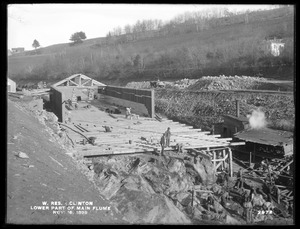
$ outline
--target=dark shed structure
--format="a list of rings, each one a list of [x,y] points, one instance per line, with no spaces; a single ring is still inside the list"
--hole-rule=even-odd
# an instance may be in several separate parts
[[[224,115],[223,117],[224,121],[222,125],[222,129],[221,132],[222,137],[233,137],[234,134],[245,129],[249,128],[249,121],[247,117],[240,115],[239,102],[239,100],[236,100],[236,116],[230,115]]]
[[[293,132],[278,130],[268,128],[254,129],[250,128],[241,131],[233,135],[235,138],[246,141],[246,145],[238,147],[241,149],[245,148],[244,149],[249,152],[250,149],[253,153],[257,156],[269,158],[278,157],[282,157],[289,156],[293,154]]]

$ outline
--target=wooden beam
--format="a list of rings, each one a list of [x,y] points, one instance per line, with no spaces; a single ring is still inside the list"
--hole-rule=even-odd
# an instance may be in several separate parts
[[[232,152],[230,148],[229,149],[229,176],[232,177],[233,177],[233,171],[232,156]]]
[[[292,160],[282,168],[278,171],[280,172],[283,171],[283,170],[289,166],[289,165],[293,163],[293,160]]]
[[[214,172],[216,172],[216,160],[215,162],[216,158],[216,153],[217,152],[213,151],[213,160]]]
[[[222,162],[226,159],[224,158],[220,159],[212,159],[213,162]]]
[[[76,86],[80,86],[78,84],[70,79],[69,82],[76,85]]]
[[[92,81],[93,80],[89,79],[87,81],[80,85],[83,86]]]
[[[230,146],[236,146],[241,145],[245,145],[245,142],[233,142],[228,145]]]
[[[84,157],[99,156],[118,155],[123,154],[128,154],[145,153],[150,153],[154,151],[152,150],[124,150],[120,151],[120,150],[118,151],[89,151],[91,152],[78,151],[78,153]]]

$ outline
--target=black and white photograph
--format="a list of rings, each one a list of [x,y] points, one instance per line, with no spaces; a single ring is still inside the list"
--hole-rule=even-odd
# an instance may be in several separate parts
[[[6,210],[5,225],[249,225],[295,225],[294,193],[295,160],[295,48],[296,4],[221,4],[69,3],[25,4],[14,3],[6,5],[7,19],[7,58],[6,89],[7,101]]]

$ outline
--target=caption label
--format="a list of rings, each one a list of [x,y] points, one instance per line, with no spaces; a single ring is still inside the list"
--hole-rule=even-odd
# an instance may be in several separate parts
[[[41,205],[36,205],[30,206],[30,210],[34,210],[34,211],[38,210],[43,211],[49,211],[53,213],[51,214],[80,214],[82,215],[87,214],[92,211],[110,211],[112,207],[108,206],[95,206],[93,202],[91,201],[71,201],[67,202],[57,201],[49,201],[51,202],[46,201],[42,201]]]

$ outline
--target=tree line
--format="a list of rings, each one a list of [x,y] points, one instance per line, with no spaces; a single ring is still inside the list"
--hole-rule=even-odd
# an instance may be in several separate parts
[[[135,24],[131,25],[127,24],[123,28],[119,26],[108,32],[106,36],[106,44],[121,43],[137,40],[145,38],[158,37],[173,34],[200,32],[207,29],[222,26],[242,23],[247,24],[254,21],[265,20],[269,17],[273,17],[275,18],[287,14],[293,14],[293,6],[278,6],[274,5],[272,9],[268,10],[263,10],[251,11],[247,10],[241,11],[229,11],[228,8],[224,7],[210,9],[206,9],[201,11],[187,12],[178,15],[169,21],[164,22],[158,19],[152,20],[138,20]],[[272,10],[272,14],[267,12]]]
[[[117,43],[113,45],[87,46],[75,46],[57,54],[53,54],[41,65],[22,72],[19,76],[24,78],[59,79],[80,72],[99,80],[119,80],[123,81],[140,80],[191,78],[199,78],[206,75],[260,75],[273,77],[278,76],[283,78],[288,76],[293,77],[294,58],[293,19],[286,16],[281,19],[287,13],[286,8],[280,8],[269,14],[262,12],[254,12],[267,18],[256,23],[252,21],[254,16],[248,16],[249,22],[237,23],[231,26],[225,26],[213,27],[196,34],[172,36],[164,38],[144,41],[130,45]],[[262,42],[267,37],[280,37],[286,45],[279,56],[272,56],[268,50],[263,48]],[[190,17],[186,14],[183,18],[178,17],[177,21],[188,21]],[[136,29],[143,24],[140,20]],[[157,26],[161,25],[158,21],[153,25]],[[152,24],[142,28],[151,28]],[[228,16],[232,21],[233,16]],[[273,17],[279,17],[276,21]],[[213,18],[210,23],[213,25]],[[224,18],[220,21],[225,22]]]

